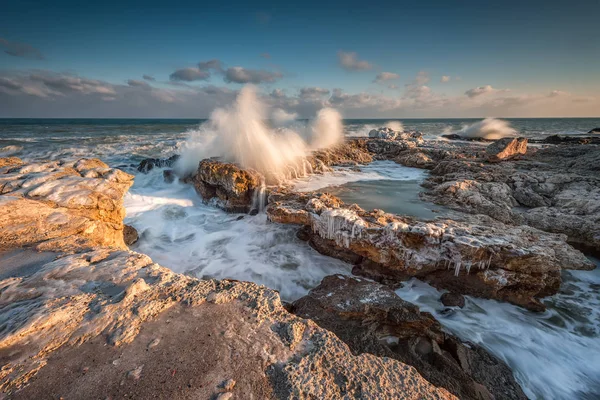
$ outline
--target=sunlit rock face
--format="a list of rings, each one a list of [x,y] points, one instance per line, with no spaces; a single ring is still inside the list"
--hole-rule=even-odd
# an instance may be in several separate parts
[[[511,159],[527,154],[527,148],[528,138],[504,138],[498,140],[486,147],[486,153],[489,161],[494,162]]]
[[[544,309],[538,298],[556,293],[560,289],[560,268],[593,269],[593,264],[581,253],[567,244],[565,236],[547,233],[527,226],[509,226],[490,220],[484,225],[447,220],[419,221],[411,218],[388,214],[380,210],[365,211],[356,206],[346,206],[338,199],[330,195],[288,194],[273,197],[266,211],[271,221],[282,223],[300,223],[309,227],[307,231],[310,244],[322,253],[349,260],[348,253],[358,256],[354,262],[356,266],[353,272],[385,280],[400,280],[415,276],[428,281],[436,286],[467,294],[507,301],[535,310]]]
[[[13,160],[0,169],[0,248],[35,246],[38,250],[71,251],[98,246],[103,246],[126,249],[123,239],[123,219],[125,215],[123,204],[123,197],[133,182],[133,176],[116,169],[110,168],[98,159],[82,159],[75,162],[54,161],[30,164],[19,163]]]
[[[293,302],[292,309],[297,315],[314,320],[318,325],[333,332],[357,354],[367,353],[399,360],[413,366],[430,382],[446,389],[462,399],[526,399],[525,395],[515,380],[511,371],[505,363],[488,353],[485,349],[472,343],[465,344],[452,335],[443,331],[441,326],[431,314],[419,311],[418,307],[399,298],[390,287],[358,278],[334,275],[324,278],[320,285],[310,291],[308,295]]]

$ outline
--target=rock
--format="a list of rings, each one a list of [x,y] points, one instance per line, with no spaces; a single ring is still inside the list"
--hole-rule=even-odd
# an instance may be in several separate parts
[[[234,164],[207,159],[200,162],[197,173],[193,178],[193,182],[194,186],[205,202],[209,202],[214,199],[217,206],[228,212],[247,213],[252,209],[255,196],[260,194],[264,187],[264,177],[259,173],[253,170],[248,169],[244,169]]]
[[[489,142],[494,140],[481,137],[473,136],[475,137],[467,136],[463,136],[456,134],[445,134],[440,136],[444,138],[450,140],[472,141],[479,142]]]
[[[380,128],[371,130],[369,133],[369,137],[371,138],[384,139],[395,140],[399,133],[390,128],[386,127],[382,127]]]
[[[403,151],[416,147],[417,143],[413,141],[403,140],[392,140],[377,139],[373,140],[369,140],[367,143],[367,147],[370,152],[376,155],[377,159],[390,159],[395,157],[399,155]]]
[[[465,297],[457,293],[447,292],[440,297],[440,300],[445,306],[450,307],[456,307],[463,308],[465,305]]]
[[[320,285],[310,291],[308,295],[294,302],[292,308],[297,315],[314,320],[320,326],[333,332],[350,347],[355,354],[372,354],[397,360],[414,367],[430,382],[446,389],[461,399],[527,399],[506,364],[474,343],[463,344],[459,339],[443,331],[441,325],[428,313],[422,312],[414,305],[401,299],[388,287],[361,279],[335,275],[324,278]]]
[[[486,151],[489,161],[499,161],[512,159],[521,155],[525,155],[527,151],[527,138],[503,138],[496,141],[486,147]]]
[[[24,164],[22,160],[16,157],[0,157],[0,168],[16,166]]]
[[[142,365],[132,370],[127,373],[127,378],[130,379],[134,380],[138,380],[142,377],[141,376],[143,369],[144,366]]]
[[[231,392],[235,386],[236,385],[236,381],[232,379],[228,379],[223,382],[222,383],[220,386],[224,391]]]
[[[567,136],[554,135],[550,135],[542,140],[531,140],[532,143],[557,144],[578,144],[582,145],[593,144],[600,144],[600,138],[598,137]]]
[[[133,176],[116,169],[112,169],[98,159],[82,159],[75,162],[54,161],[50,162],[17,165],[0,171],[0,249],[18,247],[33,246],[40,250],[73,252],[98,246],[104,246],[125,249],[123,230],[123,219],[125,212],[122,198],[133,182]]]
[[[464,212],[487,215],[506,224],[516,225],[525,224],[550,232],[567,234],[569,241],[588,248],[600,255],[600,150],[600,146],[592,145],[583,146],[566,144],[559,146],[550,146],[528,153],[527,158],[499,163],[485,163],[480,160],[462,157],[467,152],[462,149],[452,149],[450,157],[440,159],[423,185],[428,190],[421,196],[425,199]]]
[[[177,177],[174,171],[172,170],[164,170],[163,173],[163,178],[166,183],[170,183],[174,182]]]
[[[216,400],[229,400],[233,398],[233,393],[227,392],[225,393],[221,393],[217,395]]]
[[[132,245],[138,241],[138,234],[137,230],[133,227],[129,225],[124,225],[124,229],[123,231],[124,237],[124,241],[127,246],[131,246]]]
[[[595,133],[600,133],[600,127],[595,128],[591,129],[588,133],[590,134]]]
[[[359,265],[352,271],[377,279],[397,281],[417,276],[437,287],[472,295],[506,301],[534,310],[545,309],[538,299],[556,293],[559,289],[561,268],[593,268],[593,264],[582,254],[567,244],[564,236],[547,233],[525,226],[508,226],[498,223],[484,225],[446,220],[424,222],[410,218],[392,215],[379,210],[367,212],[358,208],[347,207],[333,196],[304,194],[298,195],[292,194],[270,203],[267,209],[267,216],[272,222],[287,223],[300,223],[311,228],[305,231],[310,237],[310,244],[320,252]]]
[[[137,168],[138,172],[147,173],[156,167],[159,168],[172,167],[176,161],[181,157],[176,154],[166,159],[150,158],[145,159],[141,161]]]

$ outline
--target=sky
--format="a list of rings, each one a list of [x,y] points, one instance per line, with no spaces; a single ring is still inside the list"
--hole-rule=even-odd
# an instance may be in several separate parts
[[[192,118],[207,118],[215,108],[230,105],[243,85],[256,85],[263,101],[281,115],[310,118],[322,107],[335,107],[347,118],[566,117],[600,116],[600,30],[596,22],[600,11],[600,0],[573,1],[537,0],[475,1],[315,2],[224,2],[210,5],[204,2],[124,1],[107,0],[102,2],[18,0],[3,4],[0,14],[0,117]]]

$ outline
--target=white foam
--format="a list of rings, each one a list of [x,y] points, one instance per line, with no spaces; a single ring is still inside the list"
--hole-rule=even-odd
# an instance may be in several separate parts
[[[282,299],[293,300],[306,294],[310,288],[317,286],[323,277],[336,273],[349,274],[351,266],[341,261],[321,255],[294,236],[298,227],[268,223],[264,212],[255,216],[243,215],[243,219],[237,220],[240,214],[229,214],[204,204],[191,186],[179,183],[167,184],[162,181],[161,170],[153,170],[147,175],[138,174],[132,188],[125,198],[127,213],[126,223],[130,224],[138,230],[140,239],[133,249],[146,254],[156,262],[177,272],[190,274],[199,277],[229,278],[255,282],[280,291]]]
[[[430,312],[448,329],[463,339],[480,344],[507,363],[528,397],[535,399],[560,399],[597,398],[600,392],[600,294],[596,288],[600,281],[600,269],[593,271],[573,271],[566,273],[560,294],[544,300],[549,309],[543,313],[534,313],[507,303],[467,297],[465,308],[455,310],[451,313],[442,313],[443,307],[439,300],[441,292],[423,282],[414,279],[395,292],[403,299],[418,305],[422,311]]]

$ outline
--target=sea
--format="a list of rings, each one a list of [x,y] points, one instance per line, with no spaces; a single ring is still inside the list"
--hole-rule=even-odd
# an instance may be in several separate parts
[[[191,186],[179,182],[165,183],[160,167],[142,175],[135,167],[145,158],[164,158],[190,150],[190,142],[205,134],[207,120],[196,119],[0,119],[0,157],[15,156],[28,161],[88,158],[95,157],[136,176],[134,184],[124,199],[127,214],[125,222],[138,230],[141,238],[131,249],[147,254],[156,262],[177,272],[203,278],[228,278],[251,281],[277,290],[285,301],[292,301],[304,295],[326,276],[337,273],[350,275],[352,266],[320,254],[296,237],[296,228],[268,222],[264,212],[254,216],[228,214],[203,202]],[[564,271],[560,294],[544,299],[547,309],[544,313],[534,313],[506,303],[468,297],[464,309],[446,309],[439,300],[441,292],[413,278],[396,291],[398,295],[432,313],[447,330],[466,340],[480,344],[508,364],[530,399],[600,399],[600,268],[593,271]],[[326,190],[368,209],[376,208],[426,219],[447,215],[449,211],[419,199],[420,184],[428,176],[426,171],[402,166],[388,161],[378,161],[359,169],[339,168],[322,175],[299,177],[292,182],[299,191]],[[551,135],[586,135],[589,130],[600,126],[600,118],[560,118],[520,119],[485,122],[480,119],[404,119],[400,120],[348,119],[342,121],[343,134],[347,136],[367,136],[370,130],[385,125],[423,132],[426,141],[442,140],[442,134],[473,132],[485,125],[490,129],[511,129],[513,133],[530,138],[541,138]],[[292,127],[303,127],[311,122],[301,120],[291,122]]]

